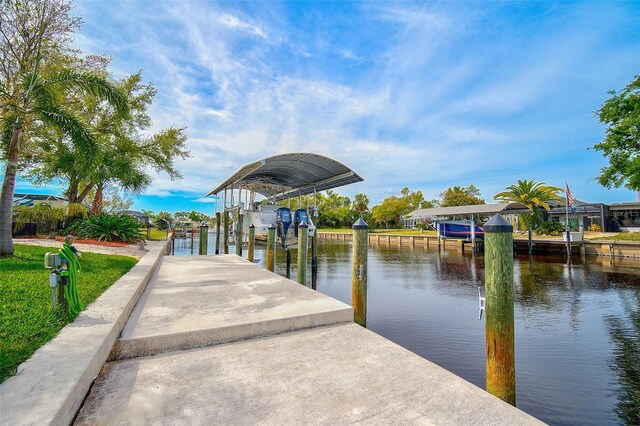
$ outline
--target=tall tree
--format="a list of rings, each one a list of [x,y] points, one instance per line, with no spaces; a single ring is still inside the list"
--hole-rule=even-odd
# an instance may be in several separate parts
[[[410,211],[418,209],[432,207],[432,202],[425,200],[423,193],[420,190],[412,191],[407,187],[404,187],[400,192],[403,198],[405,198],[408,204]]]
[[[548,211],[550,210],[549,202],[555,200],[561,200],[560,193],[563,192],[561,188],[547,185],[543,182],[536,182],[534,179],[530,180],[518,180],[516,184],[508,186],[505,191],[495,194],[493,198],[498,201],[507,202],[515,202],[525,205],[530,211],[530,215],[538,215],[538,207],[541,207]],[[533,220],[529,220],[528,225],[529,249],[529,254],[532,254],[532,226]]]
[[[411,211],[407,197],[398,197],[393,195],[385,198],[380,204],[372,208],[372,216],[375,221],[384,223],[386,229],[388,229],[390,225],[400,225],[403,216]]]
[[[94,161],[88,162],[83,157],[78,155],[78,148],[67,139],[59,136],[54,144],[45,139],[35,154],[39,161],[31,169],[28,176],[35,182],[46,182],[56,178],[65,180],[68,186],[66,193],[70,203],[83,203],[88,195],[93,190],[92,212],[96,213],[101,210],[103,192],[106,188],[115,187],[129,194],[139,194],[151,181],[150,168],[167,173],[172,180],[182,176],[174,165],[175,158],[185,158],[189,154],[185,146],[186,138],[183,128],[169,128],[152,135],[144,133],[152,124],[146,108],[153,102],[156,91],[152,84],[143,84],[141,72],[123,78],[117,85],[120,90],[125,93],[131,107],[131,114],[125,117],[119,115],[113,107],[103,102],[94,102],[89,98],[83,98],[76,102],[79,114],[92,124],[98,143]]]
[[[455,186],[445,189],[440,195],[441,197],[440,206],[444,207],[485,204],[484,199],[480,198],[480,190],[473,185],[466,186],[468,187]]]
[[[90,157],[95,153],[96,141],[85,122],[71,111],[64,102],[66,93],[78,91],[106,100],[116,107],[119,114],[125,114],[129,111],[126,99],[114,86],[98,75],[60,67],[58,61],[60,57],[73,53],[69,47],[70,34],[80,26],[80,20],[70,16],[71,3],[63,0],[5,0],[0,3],[0,105],[2,158],[6,163],[0,198],[0,256],[13,256],[13,245],[11,231],[15,185],[21,155],[32,131],[40,125],[55,129],[60,134],[64,135],[82,150],[83,155]]]
[[[603,155],[609,159],[609,166],[602,168],[598,180],[600,184],[607,188],[624,186],[632,191],[640,191],[640,75],[636,75],[632,82],[619,92],[613,91],[608,92],[612,95],[596,113],[601,123],[607,125],[606,134],[604,140],[593,147],[595,150],[602,151]]]
[[[359,213],[361,219],[369,208],[369,203],[370,201],[368,196],[364,194],[360,193],[354,196],[354,200],[352,204],[352,208]]]

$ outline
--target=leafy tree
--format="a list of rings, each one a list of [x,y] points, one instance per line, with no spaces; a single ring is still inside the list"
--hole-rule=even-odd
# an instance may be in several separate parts
[[[360,193],[354,196],[354,200],[352,204],[353,210],[357,211],[361,218],[366,213],[369,209],[369,204],[370,200],[368,196],[364,194]]]
[[[505,191],[495,194],[493,199],[504,202],[515,202],[525,205],[530,211],[532,216],[538,217],[538,207],[541,207],[548,211],[550,210],[549,202],[555,200],[561,200],[559,193],[563,190],[561,188],[547,185],[543,182],[536,182],[534,179],[530,180],[518,180],[516,184],[508,186]],[[534,217],[528,223],[529,249],[529,253],[532,254],[532,232]]]
[[[194,222],[205,222],[210,221],[210,217],[203,213],[192,210],[188,215],[188,219]]]
[[[407,200],[409,207],[410,211],[411,211],[423,208],[433,207],[433,203],[429,201],[425,200],[424,196],[422,191],[411,191],[408,187],[404,187],[400,192],[403,197]]]
[[[372,217],[375,221],[384,223],[385,227],[387,229],[392,225],[399,225],[401,218],[412,210],[409,204],[409,200],[405,197],[389,196],[384,199],[380,204],[375,206],[372,210]]]
[[[148,137],[143,132],[152,124],[146,110],[152,102],[156,93],[155,88],[150,84],[142,84],[142,76],[139,72],[125,78],[116,85],[125,94],[131,107],[131,114],[122,117],[111,105],[84,97],[77,103],[79,112],[92,126],[98,143],[95,157],[90,163],[79,153],[79,149],[66,138],[53,136],[42,143],[38,152],[39,162],[30,171],[29,176],[35,181],[39,183],[62,177],[68,184],[67,195],[70,202],[82,203],[92,191],[93,193],[92,212],[96,213],[102,210],[104,191],[109,188],[123,189],[127,194],[138,194],[152,182],[147,170],[152,167],[157,171],[167,173],[171,179],[182,177],[173,164],[176,157],[184,158],[189,155],[184,145],[186,140],[183,129],[169,128]],[[49,141],[55,137],[55,144]]]
[[[1,141],[6,164],[0,199],[0,256],[13,256],[13,243],[11,237],[11,219],[13,212],[13,197],[23,142],[28,140],[32,129],[42,123],[64,135],[88,158],[93,156],[97,142],[85,122],[64,104],[65,95],[73,91],[79,91],[98,98],[104,99],[114,106],[118,114],[125,114],[129,111],[126,99],[118,89],[98,75],[66,68],[55,67],[47,59],[47,54],[54,56],[55,50],[68,41],[70,32],[78,26],[77,21],[69,17],[69,3],[51,0],[47,2],[29,1],[22,2],[16,0],[0,2],[0,27],[3,33],[0,47],[3,79],[0,85],[2,100],[0,111],[2,115]],[[6,66],[5,61],[14,61],[18,64]]]
[[[640,191],[640,75],[637,75],[625,88],[618,92],[610,91],[611,96],[596,113],[601,123],[607,125],[606,135],[603,141],[597,144],[593,148],[601,152],[609,159],[609,166],[602,168],[598,180],[600,184],[607,188],[624,186],[632,191]]]
[[[169,224],[170,228],[175,220],[172,214],[166,211],[159,211],[155,216],[155,221],[154,223],[156,228],[160,230],[166,230]]]
[[[445,207],[485,204],[485,200],[480,198],[481,193],[479,189],[473,185],[466,186],[468,187],[455,186],[445,189],[440,195],[441,197],[440,206]]]

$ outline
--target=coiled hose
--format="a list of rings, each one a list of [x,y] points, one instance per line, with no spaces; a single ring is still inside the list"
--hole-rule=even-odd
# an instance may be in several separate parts
[[[68,283],[64,288],[65,297],[67,302],[69,315],[74,317],[78,315],[82,310],[84,308],[80,301],[77,289],[77,273],[81,271],[81,267],[77,256],[73,251],[70,244],[63,243],[62,247],[59,251],[60,256],[67,261],[68,269]]]

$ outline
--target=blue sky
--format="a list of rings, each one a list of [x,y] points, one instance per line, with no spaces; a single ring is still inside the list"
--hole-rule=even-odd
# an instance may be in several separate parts
[[[171,182],[164,174],[156,175],[147,193],[135,200],[134,208],[175,211],[196,209],[211,214],[214,205],[201,197],[239,167],[260,158],[288,151],[315,152],[330,156],[355,169],[366,181],[337,190],[346,196],[366,192],[374,204],[405,186],[423,191],[429,200],[449,186],[475,184],[487,200],[517,179],[528,178],[563,187],[566,177],[575,198],[590,201],[618,202],[635,200],[635,194],[627,190],[605,190],[594,179],[606,162],[600,153],[586,149],[601,140],[605,131],[593,113],[609,97],[608,90],[623,88],[640,70],[640,2],[325,2],[77,1],[75,11],[86,22],[74,41],[83,51],[106,53],[112,56],[111,72],[118,78],[142,69],[144,77],[159,90],[151,111],[154,132],[168,126],[186,126],[192,157],[177,164],[185,179]],[[17,192],[35,190],[21,180]],[[40,193],[60,189],[39,188]]]

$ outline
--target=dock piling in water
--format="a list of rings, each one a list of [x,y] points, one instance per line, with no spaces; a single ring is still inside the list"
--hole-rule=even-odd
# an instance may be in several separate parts
[[[215,254],[217,255],[219,254],[220,238],[221,215],[220,212],[216,212],[216,243]]]
[[[311,247],[312,259],[311,264],[312,276],[317,273],[318,263],[317,265],[318,257],[317,251],[318,245],[317,234],[317,230],[318,229],[314,230],[313,235],[311,239]]]
[[[497,214],[484,225],[485,239],[485,279],[486,345],[486,390],[497,397],[515,406],[516,400],[515,375],[514,309],[513,250],[513,227],[501,215]]]
[[[230,212],[226,211],[222,214],[224,215],[223,222],[224,220],[223,241],[223,253],[225,254],[229,254],[229,221],[230,223],[229,217],[229,213]]]
[[[199,255],[207,255],[208,251],[208,225],[205,224],[200,227],[199,242]]]
[[[298,227],[298,246],[297,269],[297,282],[306,286],[307,268],[308,242],[308,227],[307,223],[303,221]]]
[[[273,225],[270,225],[267,232],[267,244],[266,263],[266,267],[268,271],[274,272],[275,268],[275,261],[276,239],[275,237],[276,229]]]
[[[248,251],[247,260],[251,261],[252,262],[254,261],[255,241],[255,224],[254,226],[253,224],[249,226],[248,247]]]
[[[352,304],[354,311],[354,321],[361,326],[366,327],[367,295],[367,267],[368,245],[368,226],[364,220],[360,218],[352,225],[353,233],[352,277]]]
[[[243,233],[243,218],[239,211],[238,213],[236,222],[235,243],[235,251],[237,256],[242,256]]]

